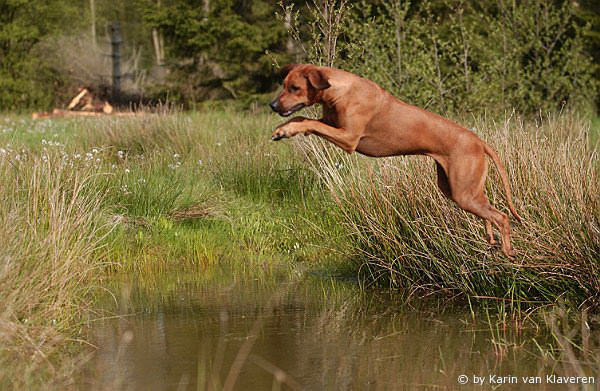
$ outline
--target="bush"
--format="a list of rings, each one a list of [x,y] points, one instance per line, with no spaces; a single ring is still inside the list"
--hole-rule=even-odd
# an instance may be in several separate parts
[[[308,49],[309,59],[315,63],[333,64],[373,80],[399,98],[413,104],[440,112],[457,112],[490,110],[500,112],[514,108],[521,112],[562,109],[563,105],[586,110],[593,108],[599,84],[594,74],[597,67],[584,50],[584,37],[590,26],[576,25],[572,2],[564,1],[559,7],[550,2],[473,2],[443,3],[436,1],[411,2],[402,0],[388,0],[378,3],[364,1],[343,12],[344,2],[325,0],[326,5],[346,16],[339,20],[323,18],[318,6],[313,11],[313,32],[325,34],[313,34],[313,45],[322,50]],[[327,42],[335,42],[337,38],[338,53],[332,54],[327,51]]]

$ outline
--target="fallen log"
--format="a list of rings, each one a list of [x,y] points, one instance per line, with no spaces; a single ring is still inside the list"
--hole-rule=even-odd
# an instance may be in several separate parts
[[[114,116],[118,117],[141,116],[150,114],[154,113],[142,112],[114,112],[112,107],[107,103],[108,107],[104,108],[110,112],[99,111],[101,112],[89,111],[78,111],[64,110],[56,108],[51,112],[36,112],[32,113],[32,119],[45,119],[66,117],[109,117]]]
[[[83,97],[89,93],[89,91],[87,88],[83,88],[70,102],[67,107],[67,110],[71,110],[77,106],[80,102]]]
[[[104,114],[109,114],[113,113],[113,106],[111,105],[107,102],[105,102],[102,108],[102,112],[106,113]]]

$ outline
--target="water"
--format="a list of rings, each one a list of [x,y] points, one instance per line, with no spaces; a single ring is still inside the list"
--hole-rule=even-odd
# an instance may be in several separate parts
[[[543,363],[531,349],[529,331],[517,333],[492,327],[486,322],[474,322],[468,309],[459,310],[443,301],[417,300],[410,304],[394,300],[397,294],[359,289],[356,283],[314,276],[306,278],[278,276],[255,278],[222,276],[218,278],[162,277],[152,281],[121,281],[115,290],[117,297],[107,302],[120,316],[98,322],[93,330],[94,342],[99,348],[89,365],[82,386],[89,389],[168,390],[236,389],[241,390],[296,389],[319,390],[365,390],[458,388],[458,375],[467,375],[471,384],[473,375],[526,376],[545,375]]]

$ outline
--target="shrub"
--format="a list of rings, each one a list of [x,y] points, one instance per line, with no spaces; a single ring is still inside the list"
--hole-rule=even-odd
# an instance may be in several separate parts
[[[501,112],[514,109],[523,113],[560,109],[566,104],[573,108],[591,110],[600,83],[594,76],[597,66],[584,51],[585,37],[591,26],[577,25],[572,2],[562,1],[558,6],[551,2],[486,2],[464,1],[449,3],[434,1],[412,2],[404,0],[365,1],[349,6],[344,1],[325,0],[320,2],[315,1],[312,8],[311,41],[305,48],[309,61],[318,64],[335,65],[373,80],[402,100],[438,112],[490,111]]]

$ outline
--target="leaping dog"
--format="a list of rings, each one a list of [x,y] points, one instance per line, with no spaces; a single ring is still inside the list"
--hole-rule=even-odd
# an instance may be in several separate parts
[[[483,192],[487,169],[486,155],[490,156],[497,168],[503,184],[509,209],[517,220],[522,221],[513,205],[506,171],[495,151],[471,131],[445,118],[401,101],[373,82],[343,70],[327,67],[291,64],[282,68],[283,90],[270,104],[271,108],[282,116],[286,117],[303,108],[316,104],[323,104],[323,118],[315,120],[297,116],[273,130],[272,140],[292,137],[300,133],[317,135],[333,143],[349,153],[357,152],[370,157],[382,157],[419,154],[431,157],[436,161],[438,186],[444,195],[453,200],[463,209],[484,219],[488,242],[495,245],[492,224],[501,232],[503,253],[510,258],[516,254],[510,243],[510,229],[508,216],[491,205]]]

